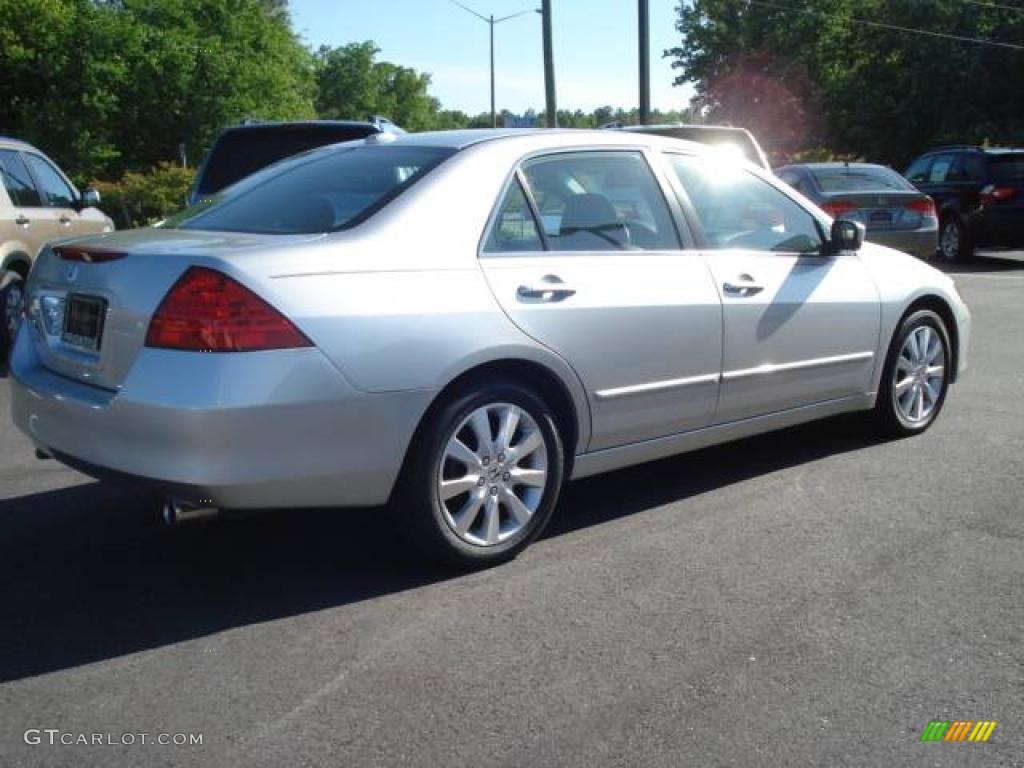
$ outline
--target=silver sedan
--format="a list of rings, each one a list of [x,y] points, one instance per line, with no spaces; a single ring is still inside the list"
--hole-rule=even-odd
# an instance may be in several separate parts
[[[387,505],[402,533],[431,555],[464,565],[489,564],[513,557],[540,534],[568,480],[844,412],[867,411],[892,435],[918,434],[935,422],[951,384],[966,367],[970,315],[949,278],[909,256],[864,241],[860,224],[830,218],[771,175],[688,142],[627,133],[517,130],[379,136],[313,151],[266,169],[156,228],[64,241],[42,252],[27,283],[26,312],[10,357],[14,421],[44,453],[95,476],[131,479],[163,491],[172,510]]]

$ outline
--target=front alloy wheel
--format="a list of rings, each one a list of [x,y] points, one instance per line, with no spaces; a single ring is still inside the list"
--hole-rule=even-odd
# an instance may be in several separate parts
[[[924,324],[916,327],[906,336],[895,366],[891,390],[895,408],[906,423],[914,425],[920,424],[930,419],[938,404],[940,396],[945,387],[946,369],[946,355],[938,333],[929,326]]]
[[[940,411],[948,391],[950,368],[952,362],[948,332],[942,319],[931,310],[919,310],[903,321],[890,349],[876,411],[887,431],[897,435],[908,435],[922,432],[932,424]]]
[[[483,385],[454,396],[432,414],[414,443],[392,500],[393,512],[406,539],[433,559],[464,567],[481,567],[511,559],[540,534],[552,513],[560,491],[564,464],[561,440],[553,413],[547,404],[530,390],[512,382]]]

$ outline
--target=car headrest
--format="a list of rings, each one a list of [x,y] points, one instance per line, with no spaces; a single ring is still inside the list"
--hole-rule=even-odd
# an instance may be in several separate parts
[[[625,249],[629,243],[629,231],[619,219],[614,207],[608,199],[602,195],[589,193],[574,196],[569,199],[561,219],[559,235],[559,247],[566,250],[606,250]]]

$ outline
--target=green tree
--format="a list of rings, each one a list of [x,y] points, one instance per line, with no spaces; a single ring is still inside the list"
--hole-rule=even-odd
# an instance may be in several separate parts
[[[117,126],[116,140],[135,165],[149,166],[162,159],[176,157],[179,143],[185,143],[196,159],[222,128],[245,118],[266,119],[302,119],[314,117],[315,84],[312,57],[292,31],[287,15],[263,2],[251,0],[122,0],[122,11],[132,32],[132,78],[124,89],[120,113],[127,118]]]
[[[1024,126],[1024,55],[1018,51],[872,25],[877,24],[1024,45],[1024,15],[1016,10],[955,0],[715,0],[690,0],[677,6],[680,45],[666,52],[680,72],[675,83],[693,82],[697,92],[697,105],[708,120],[726,121],[752,128],[767,148],[783,158],[800,149],[827,145],[836,151],[900,165],[931,144],[944,141],[1013,141]]]
[[[316,55],[318,92],[316,104],[318,116],[328,119],[365,119],[368,115],[381,114],[407,130],[417,131],[434,129],[441,124],[440,103],[428,93],[431,75],[376,59],[379,50],[372,41],[367,41],[334,48],[322,46]],[[448,113],[445,119],[450,121],[454,114]]]
[[[41,146],[78,178],[119,175],[124,169],[144,167],[178,156],[178,145],[185,144],[193,157],[198,156],[222,127],[246,117],[289,119],[312,117],[315,85],[312,56],[292,32],[288,15],[280,3],[255,0],[0,0],[0,127]]]

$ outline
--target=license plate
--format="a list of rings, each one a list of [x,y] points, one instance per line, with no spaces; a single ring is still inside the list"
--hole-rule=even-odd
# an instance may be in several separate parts
[[[93,351],[99,351],[107,304],[106,299],[78,294],[69,294],[67,298],[62,339],[65,343]]]
[[[872,211],[869,216],[869,223],[876,224],[891,224],[893,219],[891,211]]]

